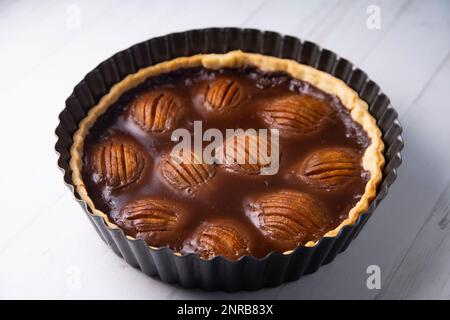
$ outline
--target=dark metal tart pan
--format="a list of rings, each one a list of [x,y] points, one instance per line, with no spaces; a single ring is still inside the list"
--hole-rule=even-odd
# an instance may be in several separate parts
[[[352,240],[356,237],[381,201],[386,197],[390,185],[395,181],[401,161],[400,152],[403,148],[402,131],[395,109],[391,106],[389,98],[382,92],[377,84],[368,78],[365,72],[355,67],[351,63],[332,52],[308,41],[302,41],[294,37],[281,35],[274,32],[251,29],[225,28],[210,28],[170,34],[152,39],[137,44],[114,55],[101,63],[84,77],[75,87],[72,94],[67,98],[64,109],[59,116],[60,123],[56,129],[57,141],[55,148],[59,155],[58,164],[64,174],[65,181],[81,205],[100,236],[116,254],[122,257],[131,265],[142,270],[146,274],[170,283],[177,283],[185,287],[197,287],[209,290],[223,290],[227,291],[250,290],[279,285],[284,282],[299,279],[302,275],[314,272],[322,265],[332,262],[339,253],[347,249]],[[93,215],[86,204],[75,191],[72,181],[72,172],[69,165],[73,133],[77,130],[79,122],[110,88],[129,74],[134,73],[141,68],[178,57],[204,53],[223,53],[238,49],[245,51],[291,59],[314,67],[340,78],[352,88],[368,103],[370,113],[375,117],[380,128],[385,146],[385,164],[382,180],[377,191],[377,195],[366,212],[352,225],[343,227],[337,236],[323,238],[313,247],[299,247],[289,254],[273,252],[261,259],[250,256],[244,256],[235,262],[219,256],[207,261],[194,254],[178,255],[168,248],[152,249],[144,241],[127,238],[121,229],[112,229],[108,227],[102,217]]]

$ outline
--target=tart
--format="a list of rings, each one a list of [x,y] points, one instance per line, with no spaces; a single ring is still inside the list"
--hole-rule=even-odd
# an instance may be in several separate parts
[[[291,60],[240,51],[233,51],[223,54],[202,54],[177,58],[144,68],[127,76],[112,87],[81,121],[73,137],[70,165],[74,187],[93,214],[102,217],[111,229],[119,228],[131,239],[142,239],[152,248],[168,247],[178,255],[193,254],[206,260],[221,256],[233,261],[249,255],[260,259],[275,251],[288,254],[298,247],[313,247],[323,238],[336,236],[344,226],[353,224],[373,200],[382,177],[384,147],[380,131],[365,102],[343,81],[329,74]],[[224,134],[227,129],[242,130],[236,135],[224,140],[217,150],[232,149],[234,156],[225,156],[220,163],[206,163],[201,154],[191,151],[174,157],[172,152],[176,144],[173,138],[174,131],[181,128],[192,138],[198,135],[195,131],[195,122],[201,122],[203,131],[215,129]],[[263,140],[251,133],[265,128],[275,140]],[[268,162],[276,159],[277,169],[267,174]],[[266,152],[251,152],[263,145]],[[236,156],[242,156],[243,162],[236,161]]]

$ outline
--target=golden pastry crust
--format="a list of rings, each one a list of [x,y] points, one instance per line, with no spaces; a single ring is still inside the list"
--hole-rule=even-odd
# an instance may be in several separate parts
[[[80,197],[87,203],[93,214],[103,217],[109,227],[118,228],[105,213],[95,208],[94,204],[88,193],[82,178],[82,157],[85,138],[96,119],[106,111],[108,107],[115,103],[122,94],[140,84],[148,78],[180,69],[196,67],[203,67],[216,70],[223,68],[239,68],[251,65],[265,72],[284,72],[297,79],[307,82],[328,94],[336,95],[344,106],[348,109],[353,120],[361,125],[366,132],[371,141],[362,158],[362,168],[370,173],[370,178],[365,187],[365,192],[359,201],[350,211],[347,218],[336,228],[327,232],[323,237],[335,237],[344,226],[353,224],[363,212],[367,210],[370,202],[376,195],[377,187],[382,178],[382,169],[385,161],[383,156],[384,146],[381,136],[381,132],[377,125],[375,120],[369,112],[367,103],[360,98],[357,93],[341,80],[329,74],[309,66],[301,64],[296,61],[240,51],[232,51],[225,54],[200,54],[189,57],[181,57],[141,69],[135,73],[129,75],[110,89],[109,93],[102,97],[98,104],[92,107],[85,118],[80,121],[79,128],[73,136],[73,144],[70,151],[71,155],[70,164],[72,171],[72,180]],[[318,241],[310,241],[304,245],[310,247],[315,245]],[[292,250],[283,253],[288,255]]]

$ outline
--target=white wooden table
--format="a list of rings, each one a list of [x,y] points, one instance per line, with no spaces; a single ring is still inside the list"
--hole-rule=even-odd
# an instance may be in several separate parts
[[[178,299],[182,298],[273,299],[357,298],[361,299],[450,298],[450,1],[378,1],[281,1],[271,0],[183,1],[113,1],[51,0],[45,1],[7,0],[0,2],[0,100],[1,108],[0,189],[1,205],[0,240],[0,298],[95,298]],[[346,252],[314,274],[276,288],[230,294],[183,289],[148,277],[127,265],[100,240],[62,180],[53,149],[57,117],[74,85],[99,62],[120,50],[143,40],[171,32],[210,26],[254,27],[296,36],[313,41],[342,55],[367,72],[392,99],[404,128],[404,161],[395,184],[363,231]],[[366,269],[371,265],[378,265],[381,271],[381,289],[368,289]],[[379,8],[381,21],[378,30],[376,12]]]

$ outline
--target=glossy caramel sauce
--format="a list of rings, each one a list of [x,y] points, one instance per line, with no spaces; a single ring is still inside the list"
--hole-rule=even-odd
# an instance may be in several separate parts
[[[148,244],[156,247],[167,246],[180,253],[196,252],[206,258],[222,255],[234,260],[245,254],[262,257],[273,251],[282,252],[321,238],[328,231],[339,225],[362,196],[370,175],[360,168],[361,158],[370,141],[363,129],[351,119],[349,113],[336,96],[329,95],[305,82],[294,79],[283,73],[265,73],[249,67],[242,69],[223,69],[215,71],[202,68],[184,69],[147,79],[144,83],[122,95],[95,123],[86,137],[83,160],[83,176],[88,192],[96,207],[109,215],[128,235],[144,239]],[[178,178],[179,168],[166,163],[168,155],[177,142],[171,141],[172,130],[183,127],[192,132],[195,120],[202,121],[203,132],[210,128],[218,128],[225,135],[225,129],[280,128],[280,168],[276,175],[247,174],[218,165],[189,168]],[[344,150],[353,157],[340,157],[338,152],[319,152],[323,150]],[[304,200],[296,202],[296,193],[305,195]],[[309,162],[315,167],[305,168],[305,161],[313,156]],[[320,158],[322,154],[332,154],[334,159]],[[292,203],[286,203],[286,194],[294,197]]]

